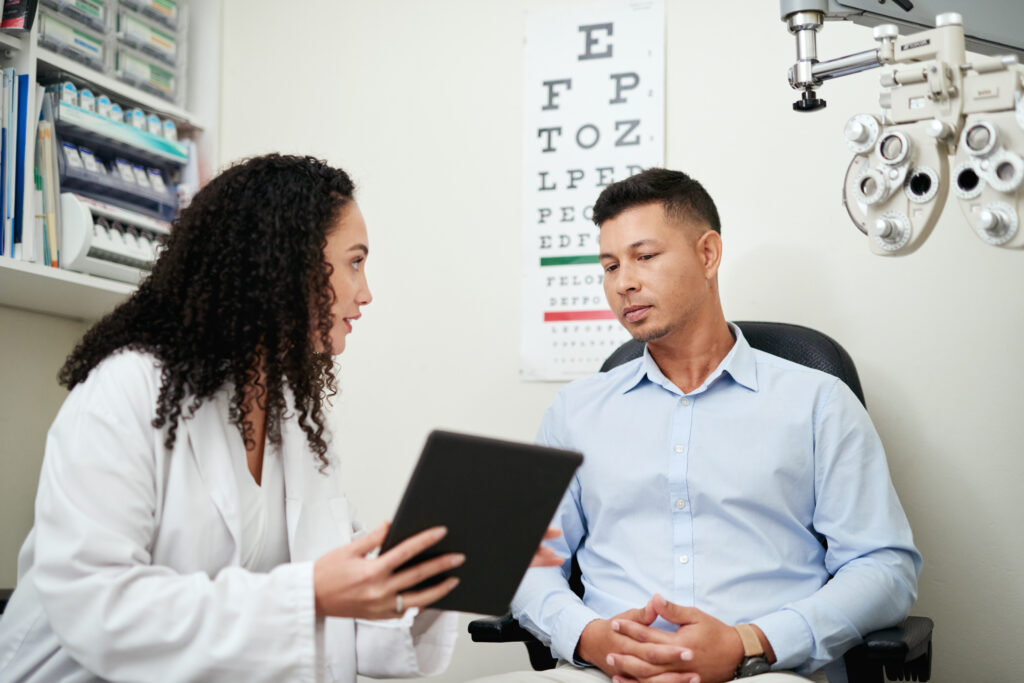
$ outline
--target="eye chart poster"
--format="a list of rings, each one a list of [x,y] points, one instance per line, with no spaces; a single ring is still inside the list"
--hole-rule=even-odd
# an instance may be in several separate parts
[[[524,152],[524,270],[521,351],[521,377],[527,380],[569,380],[596,372],[606,357],[629,337],[610,310],[602,288],[603,273],[598,260],[598,230],[592,221],[592,206],[604,186],[664,162],[664,0],[617,0],[544,8],[527,14],[525,43]]]

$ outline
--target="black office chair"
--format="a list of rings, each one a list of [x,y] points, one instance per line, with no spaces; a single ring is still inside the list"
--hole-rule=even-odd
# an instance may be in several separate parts
[[[911,616],[899,625],[867,634],[862,643],[851,648],[844,656],[849,683],[883,683],[886,678],[897,681],[929,681],[931,672],[933,622],[929,618]],[[834,340],[818,331],[798,325],[767,322],[736,322],[749,344],[754,348],[831,374],[843,380],[862,403],[866,405],[856,369],[848,353]],[[503,617],[473,620],[468,627],[474,642],[523,642],[527,648],[531,665],[536,671],[554,668],[556,662],[549,649],[524,629],[508,614]],[[602,373],[641,356],[644,350],[644,344],[631,339],[612,353],[601,368]],[[583,589],[578,565],[574,557],[569,584],[577,594],[582,595]]]

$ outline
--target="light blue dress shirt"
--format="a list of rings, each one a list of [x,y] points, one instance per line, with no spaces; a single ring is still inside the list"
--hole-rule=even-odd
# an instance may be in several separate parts
[[[868,632],[902,621],[914,602],[921,559],[889,475],[883,447],[865,410],[845,383],[829,375],[751,348],[737,327],[730,325],[737,343],[703,385],[686,395],[665,377],[647,350],[640,358],[612,370],[571,383],[558,394],[545,416],[537,439],[543,444],[579,450],[586,456],[552,522],[564,535],[548,545],[565,556],[577,551],[585,589],[582,602],[567,586],[568,567],[529,570],[511,605],[516,619],[569,662],[585,624],[646,604],[655,592],[680,605],[693,605],[729,624],[753,622],[764,631],[778,659],[774,668],[809,672],[828,664]],[[826,670],[843,679],[841,660]],[[671,631],[678,628],[659,619],[654,625]]]

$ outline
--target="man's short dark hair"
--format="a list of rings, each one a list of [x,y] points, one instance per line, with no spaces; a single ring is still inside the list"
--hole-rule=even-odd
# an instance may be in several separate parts
[[[602,191],[593,208],[593,222],[600,227],[605,221],[615,218],[624,211],[633,207],[657,202],[662,204],[667,214],[674,219],[695,221],[705,225],[716,232],[721,233],[720,219],[714,201],[700,183],[683,172],[659,168],[650,168],[628,178],[611,184]]]

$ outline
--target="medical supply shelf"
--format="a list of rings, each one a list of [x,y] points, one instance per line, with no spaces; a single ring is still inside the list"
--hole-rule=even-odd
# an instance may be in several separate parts
[[[112,79],[118,80],[174,105],[184,105],[187,89],[189,57],[189,2],[174,0],[156,0],[149,2],[135,2],[128,0],[40,0],[36,23],[39,27],[35,33],[38,45],[69,60],[78,62]]]
[[[177,207],[177,200],[173,188],[162,192],[152,188],[143,188],[135,182],[128,183],[116,173],[93,174],[83,168],[76,168],[65,162],[63,152],[59,155],[60,173],[62,194],[66,192],[80,193],[112,206],[116,206],[164,221],[173,220]]]
[[[90,321],[97,320],[130,296],[135,287],[125,283],[66,270],[4,257],[0,259],[0,305],[72,319]]]
[[[215,154],[216,135],[208,132],[208,123],[193,111],[134,87],[106,73],[93,69],[38,44],[39,20],[38,15],[31,32],[19,35],[0,33],[0,66],[14,66],[33,82],[53,83],[70,79],[125,105],[134,106],[175,122],[180,136],[199,141]],[[100,318],[129,297],[136,287],[126,283],[35,263],[12,259],[3,254],[0,258],[0,306],[26,310],[76,320],[93,321]],[[220,0],[202,0],[190,5],[201,40],[185,41],[187,64],[202,64],[216,70],[219,51]],[[204,107],[211,123],[216,120],[216,80],[205,79],[208,86],[191,89],[189,93]],[[68,117],[69,108],[62,107],[64,115],[57,126],[76,126],[79,132],[96,132],[104,128],[93,119],[73,113]],[[154,160],[159,159],[157,166],[181,165],[181,147],[171,146],[155,153]],[[25,165],[34,165],[35,145],[27,145]],[[216,168],[216,159],[209,159],[204,164]],[[37,104],[33,92],[29,109]],[[119,144],[133,145],[131,141],[122,140]],[[131,148],[136,157],[137,145]]]
[[[76,25],[67,17],[41,7],[37,19],[39,27],[39,45],[43,47],[62,54],[75,61],[79,61],[88,67],[103,70],[108,60],[108,48],[103,34],[81,25]]]
[[[59,78],[62,74],[89,85],[98,92],[106,93],[112,98],[143,108],[175,121],[181,129],[203,130],[204,125],[195,115],[168,101],[90,68],[74,60],[42,47],[38,47],[38,69],[41,76]]]
[[[136,128],[128,124],[113,121],[108,118],[67,103],[60,103],[56,120],[58,133],[64,130],[72,132],[76,138],[87,142],[98,149],[109,150],[115,153],[128,153],[133,157],[155,164],[163,164],[168,162],[178,165],[184,165],[188,160],[187,148],[184,144],[164,138]]]
[[[92,0],[41,0],[40,4],[74,21],[76,25],[84,25],[92,30],[102,32],[106,29],[107,21],[107,9],[105,3]]]

